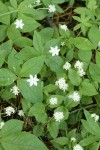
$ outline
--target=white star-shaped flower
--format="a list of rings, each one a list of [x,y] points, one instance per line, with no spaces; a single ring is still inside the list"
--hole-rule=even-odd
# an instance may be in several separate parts
[[[1,122],[0,123],[0,129],[2,129],[2,127],[3,127],[5,123],[3,121]]]
[[[65,25],[60,25],[60,29],[64,30],[65,31],[69,30],[68,29],[67,25],[63,24]]]
[[[30,4],[26,7],[30,8],[33,8],[32,4]]]
[[[31,77],[25,81],[29,82],[30,86],[30,87],[34,85],[37,86],[37,82],[40,80],[36,77],[38,76],[36,74],[33,78],[33,74],[32,76],[31,73],[29,77]]]
[[[57,98],[55,96],[53,99],[53,96],[50,100],[50,104],[52,105],[56,105],[58,102]]]
[[[83,70],[83,68],[79,69],[78,70],[77,72],[81,78],[83,76],[87,73]]]
[[[23,29],[24,24],[22,20],[23,19],[19,20],[17,19],[14,24],[16,25],[16,29],[17,28]]]
[[[98,43],[98,47],[100,48],[100,40]]]
[[[64,116],[63,112],[55,112],[54,115],[54,119],[59,122],[64,118]]]
[[[53,11],[53,14],[56,10],[56,9],[55,5],[51,5],[51,3],[48,7],[48,12],[52,13]]]
[[[61,42],[61,45],[62,47],[65,46],[65,42]]]
[[[68,89],[68,85],[65,80],[64,78],[59,78],[55,83],[55,85],[59,87],[59,89],[63,90],[64,92]]]
[[[63,65],[63,69],[68,70],[70,69],[71,65],[69,62],[67,62]]]
[[[83,67],[83,62],[80,62],[79,60],[75,62],[77,63],[74,64],[74,67],[78,69],[82,69]]]
[[[76,102],[80,101],[80,96],[78,92],[73,92],[73,93],[68,96],[68,97]]]
[[[76,142],[77,141],[75,137],[71,137],[71,141],[74,142]]]
[[[85,150],[80,146],[82,145],[76,144],[73,148],[73,150]]]
[[[50,47],[52,48],[48,51],[53,55],[51,56],[59,55],[60,48],[59,50],[58,46],[54,46],[56,47]]]
[[[97,114],[93,113],[92,115],[91,113],[91,117],[93,117],[96,123],[99,119],[99,116]]]
[[[39,5],[40,5],[41,1],[40,0],[36,0],[34,3],[34,4]]]
[[[25,116],[23,110],[19,110],[18,113],[18,114],[20,117],[24,117]]]
[[[6,116],[10,116],[15,113],[15,108],[11,107],[13,106],[9,106],[5,108],[5,112]]]
[[[11,92],[15,94],[16,95],[20,94],[19,93],[19,89],[16,85],[11,88]]]

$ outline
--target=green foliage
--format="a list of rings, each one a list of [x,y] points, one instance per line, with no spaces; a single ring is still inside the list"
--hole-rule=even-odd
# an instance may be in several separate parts
[[[15,120],[11,120],[7,122],[2,129],[0,133],[0,142],[3,149],[8,150],[14,149],[18,150],[22,150],[24,148],[26,150],[30,150],[34,149],[39,150],[41,147],[41,150],[48,150],[45,146],[36,136],[26,132],[21,132],[21,131],[23,127],[23,122],[21,121]]]
[[[100,125],[99,121],[100,111],[100,2],[96,0],[82,0],[78,1],[72,0],[40,0],[40,2],[37,0],[1,0],[0,3],[0,75],[0,150],[56,150],[74,150],[78,143],[84,150],[99,150],[100,144]]]

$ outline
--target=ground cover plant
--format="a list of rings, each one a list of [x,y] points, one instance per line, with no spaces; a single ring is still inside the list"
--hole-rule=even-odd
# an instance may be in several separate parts
[[[100,0],[0,0],[0,150],[99,150],[100,146],[100,124],[99,120],[100,110]]]

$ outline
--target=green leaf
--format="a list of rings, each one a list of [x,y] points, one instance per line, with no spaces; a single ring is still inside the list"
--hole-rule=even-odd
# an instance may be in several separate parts
[[[6,58],[9,54],[11,52],[12,46],[11,42],[9,41],[6,42],[0,45],[0,68],[2,66]]]
[[[11,5],[15,8],[17,8],[17,0],[10,0]]]
[[[9,25],[10,24],[10,15],[5,13],[7,13],[9,12],[7,6],[3,2],[0,1],[0,6],[2,7],[0,8],[0,22],[6,24],[6,25]],[[6,15],[5,14],[6,14]]]
[[[56,86],[52,84],[48,84],[48,85],[44,87],[44,93],[48,93],[56,90],[58,88]]]
[[[95,122],[94,118],[92,118],[90,113],[88,111],[84,110],[84,113],[88,123],[88,125],[92,130],[93,132],[94,130],[95,135],[99,136],[100,139],[100,128],[97,122]]]
[[[96,53],[96,62],[99,67],[100,67],[100,52],[98,50]]]
[[[68,50],[66,57],[67,61],[69,61],[69,62],[73,59],[74,55],[74,51],[75,50],[72,49]]]
[[[45,123],[47,120],[47,114],[45,112],[45,105],[42,103],[35,103],[30,109],[28,115],[29,116],[35,116],[35,117],[38,122]],[[38,108],[38,109],[37,110],[37,108]]]
[[[30,74],[34,75],[38,74],[41,70],[43,66],[45,58],[45,56],[37,56],[39,57],[35,57],[31,59],[30,59],[24,63],[21,70],[19,75],[21,76],[19,77],[29,77]]]
[[[81,61],[89,63],[91,60],[92,55],[92,51],[89,51],[79,50],[78,55],[81,60]]]
[[[54,4],[60,4],[65,2],[67,0],[51,0],[51,3]]]
[[[79,86],[82,81],[81,77],[80,77],[76,71],[72,69],[69,69],[68,74],[68,78],[69,76],[70,82],[74,85]]]
[[[85,129],[86,130],[90,133],[94,135],[96,135],[95,131],[93,131],[90,127],[89,125],[88,127],[88,122],[84,120],[82,120],[82,124]]]
[[[12,43],[15,39],[16,40],[21,37],[20,31],[14,27],[16,26],[12,24],[12,25],[9,26],[7,30],[7,35],[10,40],[12,40]]]
[[[91,143],[93,144],[89,145],[89,149],[92,150],[98,150],[100,146],[100,143],[98,142],[94,142],[96,143]]]
[[[99,138],[98,138],[94,136],[90,136],[86,138],[84,138],[84,139],[80,141],[80,145],[83,146],[87,146],[97,141],[99,141]]]
[[[52,39],[52,38],[54,34],[54,29],[49,27],[45,28],[44,28],[39,32],[41,36],[44,43],[47,42]],[[50,36],[47,36],[48,35]]]
[[[36,50],[38,54],[38,55],[42,55],[44,53],[44,49],[42,39],[40,35],[37,31],[34,32],[33,41],[33,45]]]
[[[51,70],[57,73],[59,73],[63,72],[63,68],[62,67],[63,63],[63,59],[59,56],[48,56],[45,62],[48,67],[50,67]]]
[[[35,0],[25,0],[20,3],[18,8],[20,11],[27,6],[35,2]]]
[[[41,124],[36,125],[33,129],[34,136],[35,134],[37,137],[41,136],[41,135],[43,131],[43,125]]]
[[[52,121],[49,122],[47,126],[49,132],[52,137],[55,138],[57,137],[59,129],[58,127],[58,123],[57,122],[52,120]]]
[[[93,80],[99,82],[100,84],[100,66],[99,66],[96,64],[91,63],[89,67],[89,72]]]
[[[9,134],[9,136],[4,137],[0,140],[1,144],[5,150],[23,150],[21,149],[27,150],[31,150],[35,149],[36,150],[41,150],[39,149],[44,150],[48,150],[48,149],[36,136],[26,132],[24,132],[20,133],[22,132],[14,134]]]
[[[25,32],[23,33],[27,32],[31,32],[38,28],[40,25],[37,21],[36,21],[31,17],[23,15],[25,14],[20,13],[18,16],[19,21],[21,19],[22,19],[24,24],[23,29],[21,29],[21,32]]]
[[[4,125],[1,131],[1,136],[3,137],[8,136],[13,133],[17,133],[21,131],[22,131],[23,125],[24,122],[16,119],[12,119],[12,120],[7,121]]]
[[[3,57],[2,53],[3,54],[4,54],[5,57],[7,57],[11,51],[12,47],[12,45],[11,41],[6,41],[8,42],[4,42],[4,43],[0,45],[0,52]]]
[[[68,141],[68,138],[64,137],[59,137],[54,139],[50,142],[56,143],[62,145],[67,145]]]
[[[10,90],[10,88],[6,87],[8,88],[6,88],[1,91],[1,95],[0,95],[2,99],[7,101],[13,98],[17,98],[16,97]]]
[[[81,50],[90,50],[94,49],[94,45],[86,38],[82,37],[78,37],[74,38],[70,38],[70,42],[72,42],[75,46],[76,47]]]
[[[65,105],[66,108],[69,109],[70,109],[77,106],[80,102],[81,101],[76,102],[73,100],[69,98],[67,97],[69,96],[67,96],[64,101]],[[72,94],[74,92],[70,92],[68,95]]]
[[[17,75],[19,74],[21,68],[20,65],[22,64],[22,60],[15,57],[15,56],[17,52],[13,49],[11,53],[9,54],[8,59],[8,67],[11,71]]]
[[[19,88],[21,93],[25,99],[32,102],[33,103],[41,102],[43,99],[43,92],[42,91],[43,87],[41,83],[37,83],[39,84],[36,86],[32,85],[34,86],[30,87],[28,82],[25,80],[21,79],[17,81],[18,87]]]
[[[42,123],[42,124],[47,123],[48,119],[47,121],[48,118],[46,113],[39,113],[41,114],[36,114],[35,117],[37,121],[37,122]]]
[[[11,84],[17,79],[16,75],[12,73],[9,69],[2,68],[1,70],[0,68],[0,86],[7,86]]]
[[[45,105],[42,103],[38,102],[36,103],[31,107],[29,111],[28,116],[34,116],[38,114],[41,114],[45,112]],[[37,108],[38,108],[38,109],[37,110]]]
[[[6,37],[7,26],[5,25],[0,25],[0,42],[4,40]]]
[[[50,4],[50,0],[46,1],[48,0],[42,0],[43,4],[47,6]]]
[[[26,47],[24,48],[23,48],[20,52],[15,55],[15,57],[24,61],[26,61],[34,57],[34,55],[35,51],[33,47]]]
[[[5,60],[5,52],[4,51],[0,51],[0,69],[3,64]]]
[[[88,34],[90,41],[94,44],[95,48],[97,47],[98,43],[100,40],[100,31],[96,26],[92,26],[89,31]]]
[[[31,102],[25,99],[22,99],[22,107],[24,112],[27,113],[31,107],[32,103],[31,105]]]
[[[92,83],[90,83],[84,80],[81,85],[80,87],[80,91],[82,95],[89,96],[97,95],[98,93]]]
[[[17,46],[23,48],[23,47],[32,46],[32,40],[26,37],[20,37],[13,41],[13,43]]]

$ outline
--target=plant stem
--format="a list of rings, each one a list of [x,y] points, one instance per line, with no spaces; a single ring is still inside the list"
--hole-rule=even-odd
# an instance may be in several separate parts
[[[97,104],[93,104],[86,106],[83,108],[74,110],[69,113],[72,114],[73,114],[81,110],[86,109],[93,108],[97,106]]]

